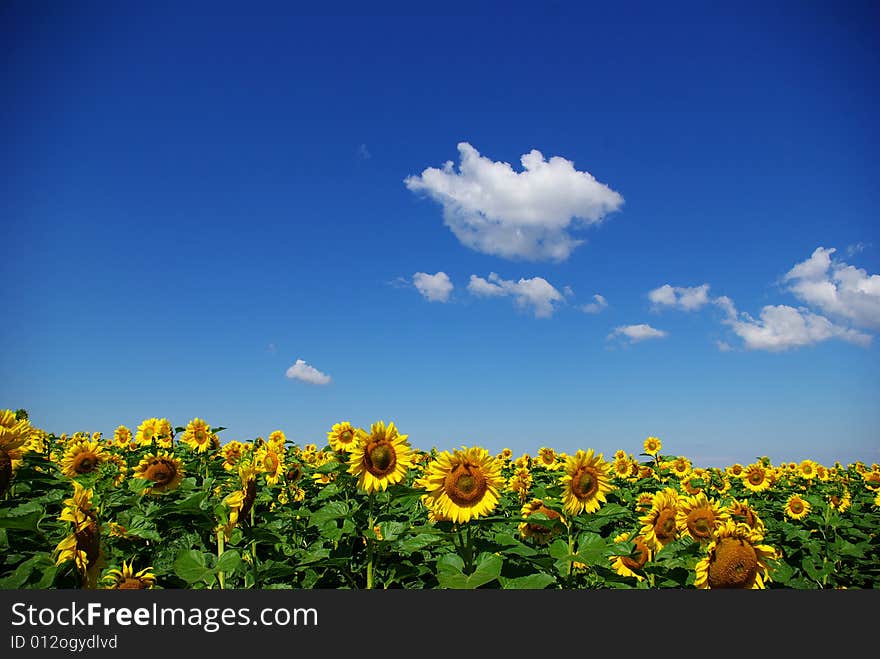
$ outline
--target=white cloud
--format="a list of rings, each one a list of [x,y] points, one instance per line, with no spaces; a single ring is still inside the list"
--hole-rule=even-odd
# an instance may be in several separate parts
[[[730,352],[734,350],[731,345],[724,341],[716,341],[716,345],[719,351],[724,352]]]
[[[368,149],[366,144],[363,143],[359,145],[357,152],[359,158],[366,160],[371,158],[371,154]]]
[[[709,302],[708,293],[710,287],[707,283],[696,287],[673,287],[667,284],[649,292],[648,296],[654,308],[672,307],[687,311],[696,311]]]
[[[665,338],[668,334],[666,331],[656,329],[647,324],[637,324],[635,325],[619,326],[606,338],[611,339],[617,337],[624,337],[630,340],[631,344],[649,339]]]
[[[301,359],[297,359],[295,363],[287,369],[286,376],[291,379],[297,379],[310,384],[321,385],[329,384],[331,380],[330,376],[319,371]]]
[[[537,277],[528,279],[522,278],[517,281],[503,279],[494,272],[489,275],[488,280],[472,274],[467,288],[475,296],[486,297],[512,296],[519,307],[531,309],[536,317],[550,317],[556,309],[554,305],[563,301],[563,295],[543,278]]]
[[[858,242],[858,243],[847,246],[846,250],[847,256],[851,257],[860,253],[873,244],[869,243]]]
[[[594,302],[580,306],[579,308],[586,313],[595,314],[599,313],[608,306],[607,300],[601,294],[595,294],[593,297]]]
[[[417,289],[427,300],[432,301],[447,302],[454,286],[445,272],[440,271],[433,275],[421,272],[418,272],[413,275],[413,284]]]
[[[839,319],[844,319],[857,326],[873,329],[880,329],[880,275],[868,275],[865,270],[859,269],[844,262],[832,260],[832,256],[837,249],[818,247],[808,259],[795,265],[783,278],[792,293],[803,302]]]
[[[464,245],[476,251],[514,259],[563,261],[582,242],[570,234],[571,229],[600,223],[606,215],[620,208],[623,203],[622,196],[597,180],[588,172],[576,170],[572,161],[555,155],[547,161],[539,150],[533,150],[519,158],[524,171],[516,173],[509,163],[493,161],[483,156],[467,142],[457,144],[461,162],[457,173],[452,162],[447,160],[442,169],[428,167],[418,176],[409,176],[403,182],[412,192],[424,192],[443,206],[444,222]]]
[[[785,305],[767,305],[762,308],[759,319],[755,319],[746,313],[738,313],[732,301],[725,296],[714,301],[723,308],[727,316],[723,322],[731,327],[734,333],[742,339],[746,348],[750,350],[763,350],[777,352],[813,345],[829,339],[836,338],[864,346],[870,343],[871,336],[857,331],[836,325],[823,316],[814,313],[804,308],[796,308]]]

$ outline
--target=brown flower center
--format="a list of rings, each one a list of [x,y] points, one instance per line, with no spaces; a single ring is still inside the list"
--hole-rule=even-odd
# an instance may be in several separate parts
[[[351,430],[346,430],[339,434],[338,441],[343,444],[349,444],[353,439],[353,434]]]
[[[270,474],[276,472],[280,463],[275,453],[269,452],[266,456],[264,461],[265,471]]]
[[[758,565],[757,555],[753,547],[748,543],[740,539],[732,538],[723,538],[718,545],[710,559],[710,563],[708,571],[708,583],[711,588],[751,588],[757,575]]]
[[[396,452],[391,443],[386,440],[379,440],[381,441],[369,443],[366,448],[365,455],[366,469],[375,476],[382,477],[393,472],[396,466],[397,460]]]
[[[239,514],[239,519],[247,519],[256,498],[256,485],[254,480],[249,480],[245,487],[245,494]]]
[[[804,510],[804,506],[803,502],[799,499],[794,499],[789,503],[789,507],[792,513],[796,514],[800,514]]]
[[[468,507],[478,504],[483,498],[488,489],[488,485],[484,474],[479,466],[463,463],[454,468],[446,477],[444,483],[444,488],[447,495],[458,506]]]
[[[145,478],[161,485],[167,484],[173,480],[177,473],[176,468],[174,464],[165,460],[160,460],[152,463],[145,472]]]
[[[551,520],[555,520],[561,517],[559,513],[542,505],[531,513],[529,514],[541,513]],[[536,534],[543,534],[552,531],[547,527],[543,526],[539,523],[530,523],[528,526],[529,530]]]
[[[74,471],[78,474],[84,474],[91,473],[98,465],[99,461],[96,455],[89,451],[85,451],[78,454],[74,457],[73,466]]]
[[[690,512],[687,517],[687,527],[692,537],[699,540],[705,540],[711,538],[715,522],[715,517],[711,510],[704,508],[699,508]]]
[[[302,474],[302,468],[300,464],[295,464],[287,471],[286,478],[289,483],[293,483],[297,482],[300,478]]]
[[[90,521],[85,527],[75,533],[78,551],[84,551],[87,559],[87,564],[90,568],[98,560],[100,545],[100,534],[98,524],[94,521]]]
[[[647,562],[649,557],[649,549],[643,540],[640,537],[635,540],[635,548],[632,554],[628,556],[621,557],[621,562],[628,568],[632,570],[642,569]]]
[[[139,578],[135,578],[126,578],[118,584],[117,588],[121,590],[124,589],[145,589],[147,588],[146,584],[142,582]]]
[[[676,530],[675,515],[675,511],[669,508],[664,508],[658,515],[654,525],[654,533],[657,539],[661,544],[665,544],[674,539]]]
[[[753,485],[757,486],[763,483],[765,475],[763,469],[755,469],[750,472],[748,476],[748,481]]]
[[[573,495],[578,499],[582,501],[587,500],[593,497],[599,489],[599,481],[598,476],[594,468],[585,466],[579,468],[572,477],[570,488]]]

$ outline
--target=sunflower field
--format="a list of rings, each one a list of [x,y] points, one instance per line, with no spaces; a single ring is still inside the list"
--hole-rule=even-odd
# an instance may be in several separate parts
[[[177,428],[164,418],[147,418],[134,430],[119,425],[111,439],[89,432],[56,435],[37,428],[23,410],[0,410],[0,589],[112,588],[213,589],[601,589],[725,588],[862,589],[880,587],[880,465],[822,465],[810,460],[775,465],[765,456],[748,465],[695,467],[687,457],[665,453],[660,439],[652,436],[608,457],[586,448],[570,456],[548,447],[516,457],[507,448],[495,456],[477,445],[450,451],[416,449],[394,423],[375,422],[365,429],[343,421],[332,426],[320,443],[296,445],[280,430],[252,441],[220,441],[222,430],[197,417]]]

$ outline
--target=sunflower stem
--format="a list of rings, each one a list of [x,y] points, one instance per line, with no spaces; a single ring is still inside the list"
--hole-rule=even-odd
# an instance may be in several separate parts
[[[253,588],[257,589],[259,588],[258,573],[258,566],[256,548],[257,543],[252,534],[254,528],[255,512],[253,506],[250,511],[250,520],[249,531],[251,534],[251,556],[253,583]]]
[[[217,555],[219,560],[225,550],[225,537],[223,529],[218,529],[216,533]],[[225,573],[219,570],[217,576],[220,589],[225,589]]]
[[[374,501],[374,493],[370,493],[369,497],[368,514],[368,527],[365,536],[367,547],[366,585],[366,589],[372,589],[374,581],[374,552],[373,539],[370,535],[373,529],[374,523],[373,511]]]

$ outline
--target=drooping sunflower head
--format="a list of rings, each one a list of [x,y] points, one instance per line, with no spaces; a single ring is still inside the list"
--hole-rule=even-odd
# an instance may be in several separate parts
[[[761,463],[754,463],[745,468],[742,480],[743,484],[751,491],[756,493],[765,491],[769,489],[771,484],[770,474],[767,468]]]
[[[161,494],[169,492],[177,488],[184,478],[184,471],[181,461],[165,450],[154,454],[149,454],[143,457],[135,469],[134,478],[152,481],[153,485],[146,487],[142,493],[147,494]]]
[[[633,552],[628,555],[612,556],[608,559],[612,562],[612,566],[619,575],[629,577],[633,577],[640,581],[644,580],[643,576],[637,572],[642,570],[647,563],[652,557],[652,552],[642,536],[637,535],[631,540],[635,545]],[[630,541],[630,533],[623,533],[614,538],[614,543],[621,543]]]
[[[762,535],[750,527],[728,520],[717,528],[712,541],[707,547],[706,554],[696,565],[695,587],[709,589],[732,588],[730,589],[763,589],[770,578],[768,560],[778,558],[779,554],[773,547],[761,544],[763,540]]]
[[[530,522],[525,520],[519,524],[520,535],[525,539],[530,539],[538,544],[547,544],[555,536],[560,532],[559,528],[554,526],[542,524],[533,520]],[[522,506],[521,511],[523,519],[527,520],[537,513],[543,514],[550,520],[559,520],[565,523],[565,519],[558,512],[547,507],[542,499],[534,499]]]
[[[407,441],[408,435],[400,435],[393,422],[386,425],[382,420],[371,425],[370,435],[361,435],[349,455],[349,473],[358,477],[358,486],[360,490],[370,494],[378,490],[385,490],[388,486],[400,483],[406,477],[407,471],[412,465],[412,449]]]
[[[563,490],[564,512],[573,515],[578,515],[583,512],[592,513],[597,511],[606,500],[606,495],[615,489],[611,482],[611,465],[604,460],[602,454],[595,454],[593,450],[584,451],[579,449],[573,456],[569,456],[565,464],[565,473],[560,480]]]
[[[152,589],[156,582],[155,574],[152,573],[153,568],[151,566],[135,572],[133,562],[127,563],[123,560],[122,569],[113,569],[107,570],[102,580],[106,583],[104,588],[122,590],[133,589],[137,590],[142,589]]]
[[[784,511],[787,516],[793,519],[800,520],[807,516],[810,511],[811,507],[810,503],[796,494],[794,494],[789,497],[784,506]]]
[[[650,436],[644,441],[644,452],[648,454],[653,456],[657,455],[662,448],[662,443],[660,439],[656,437]]]
[[[696,541],[703,543],[711,541],[715,529],[729,517],[715,500],[710,499],[702,492],[696,495],[679,499],[676,514],[676,526],[682,537],[689,537]]]
[[[61,461],[62,474],[72,478],[92,473],[108,458],[108,454],[104,447],[98,442],[83,440],[69,444]]]
[[[426,489],[430,500],[430,506],[452,521],[458,523],[464,523],[478,517],[487,515],[494,510],[500,500],[500,492],[505,483],[502,474],[502,463],[481,447],[462,448],[451,453],[446,451],[439,454],[433,462],[429,464],[424,475],[418,482],[418,486]]]
[[[658,551],[678,537],[678,528],[676,522],[678,499],[677,492],[669,487],[661,491],[654,493],[650,510],[638,520],[642,523],[641,534],[644,538],[647,545],[654,551]]]
[[[59,516],[59,520],[67,521],[73,524],[76,531],[81,530],[95,520],[96,518],[92,503],[93,493],[93,489],[83,487],[78,481],[72,481],[74,489],[73,496],[64,500],[62,510]]]
[[[355,448],[358,442],[358,437],[365,435],[364,431],[353,427],[349,421],[344,421],[333,425],[331,430],[327,434],[328,443],[334,451],[349,453]]]

